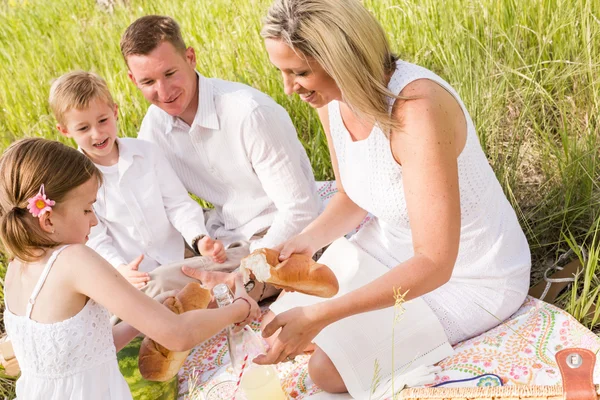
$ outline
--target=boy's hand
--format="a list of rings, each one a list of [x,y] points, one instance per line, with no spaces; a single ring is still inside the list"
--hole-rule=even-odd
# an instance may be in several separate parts
[[[171,290],[169,291],[160,293],[154,297],[154,300],[162,304],[167,298],[176,296],[176,294],[181,290]]]
[[[142,289],[150,279],[148,273],[138,271],[139,265],[143,259],[143,254],[136,258],[128,264],[122,264],[116,268],[125,278],[128,281],[135,287],[138,289]]]
[[[214,262],[223,263],[227,258],[226,254],[225,249],[221,241],[211,239],[208,235],[199,240],[197,246],[199,253],[203,256],[210,256]]]

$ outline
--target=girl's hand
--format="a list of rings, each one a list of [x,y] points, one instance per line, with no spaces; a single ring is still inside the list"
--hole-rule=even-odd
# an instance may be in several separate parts
[[[276,247],[275,250],[280,252],[279,260],[282,261],[287,259],[293,254],[304,254],[310,257],[312,257],[317,250],[316,246],[313,242],[311,235],[305,233],[301,233]]]
[[[316,309],[312,306],[296,307],[277,316],[265,327],[262,334],[265,338],[274,335],[281,327],[281,331],[269,350],[266,355],[260,355],[253,360],[257,364],[276,364],[285,361],[298,355],[303,354],[305,349],[311,344],[314,338],[327,324],[319,317]]]
[[[260,308],[255,300],[250,297],[247,293],[245,289],[241,275],[238,274],[235,280],[235,291],[234,298],[242,298],[247,300],[250,306],[248,314],[244,314],[244,316],[248,315],[245,319],[236,323],[237,326],[242,327],[250,323],[257,318],[260,314]],[[242,300],[238,300],[237,303],[242,303],[246,304],[246,302]],[[245,310],[248,312],[248,309]]]

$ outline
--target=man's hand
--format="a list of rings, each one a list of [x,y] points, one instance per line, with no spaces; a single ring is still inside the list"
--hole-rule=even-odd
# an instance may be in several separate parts
[[[197,246],[199,253],[203,256],[210,256],[214,262],[223,263],[227,258],[226,254],[225,249],[221,241],[212,239],[208,236],[205,236],[197,242]]]
[[[216,301],[213,299],[212,291],[215,286],[220,283],[225,283],[234,293],[235,289],[235,281],[237,275],[242,276],[238,273],[228,273],[217,271],[208,271],[185,266],[182,267],[182,272],[186,275],[199,281],[203,287],[211,292],[211,301],[207,308],[213,308],[217,307]]]
[[[176,296],[176,295],[180,290],[175,289],[177,290],[172,290],[160,293],[154,297],[154,300],[162,304],[167,298]]]
[[[197,280],[207,289],[212,291],[215,286],[220,283],[226,283],[231,290],[235,292],[235,279],[238,274],[241,278],[241,274],[235,273],[229,273],[218,271],[208,271],[194,268],[184,265],[182,268],[182,272],[187,276],[193,278]]]
[[[143,254],[136,258],[128,264],[122,264],[116,268],[125,278],[128,281],[135,287],[138,289],[142,289],[147,283],[150,279],[149,274],[145,272],[138,272],[139,265],[143,259]]]

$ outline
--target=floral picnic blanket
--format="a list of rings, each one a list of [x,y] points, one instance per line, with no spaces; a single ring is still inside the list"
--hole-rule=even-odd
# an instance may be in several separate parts
[[[455,354],[439,363],[442,371],[436,375],[434,385],[462,387],[511,385],[553,385],[562,382],[554,356],[561,348],[580,347],[596,352],[600,349],[600,338],[583,326],[565,311],[529,296],[520,309],[508,320],[491,330],[455,346]],[[237,380],[229,365],[225,333],[223,332],[193,350],[178,375],[179,385],[179,399],[194,400],[231,399]],[[311,382],[307,369],[309,356],[298,356],[295,362],[287,362],[277,365],[282,386],[290,399],[307,399],[322,391]],[[594,382],[600,384],[600,362],[594,371]],[[260,318],[251,326],[258,331]],[[239,394],[236,399],[244,399]]]

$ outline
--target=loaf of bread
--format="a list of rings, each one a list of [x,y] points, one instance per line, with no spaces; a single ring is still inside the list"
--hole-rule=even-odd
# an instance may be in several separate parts
[[[180,369],[189,353],[189,351],[179,352],[174,352],[169,350],[146,336],[143,340],[140,348],[138,365],[142,377],[147,380],[164,382],[174,377]],[[199,283],[191,282],[186,285],[176,296],[168,298],[162,303],[177,315],[188,311],[199,309],[203,309],[207,307],[211,299],[210,291],[202,287]]]
[[[317,263],[310,257],[300,254],[293,254],[286,260],[279,262],[279,252],[271,249],[263,248],[256,250],[241,260],[240,270],[244,276],[244,283],[253,278],[261,282],[266,282],[283,289],[326,298],[335,296],[339,289],[339,284],[335,275],[331,269],[325,265]]]

